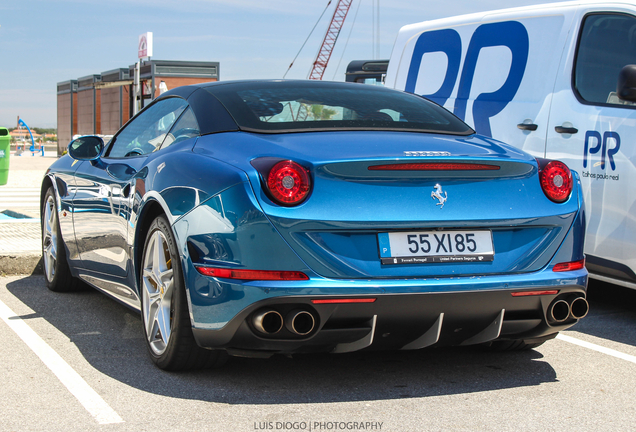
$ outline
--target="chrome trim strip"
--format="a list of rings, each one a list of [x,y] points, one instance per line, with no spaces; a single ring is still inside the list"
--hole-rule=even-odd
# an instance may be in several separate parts
[[[137,310],[141,311],[141,303],[139,298],[135,292],[127,286],[125,285],[82,273],[78,276],[87,283],[99,290],[111,296]]]

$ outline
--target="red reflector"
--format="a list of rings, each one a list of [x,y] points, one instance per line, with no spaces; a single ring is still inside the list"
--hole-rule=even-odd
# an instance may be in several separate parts
[[[548,295],[554,295],[558,294],[559,290],[544,290],[542,291],[529,291],[515,292],[511,293],[512,296],[517,297],[529,296]]]
[[[232,269],[205,267],[197,266],[196,268],[202,275],[222,278],[248,280],[309,280],[308,276],[301,272],[293,271],[276,271],[254,270]]]
[[[367,170],[399,171],[459,171],[482,170],[498,170],[501,168],[496,165],[462,163],[404,163],[402,164],[392,164],[369,166]]]
[[[376,298],[358,298],[350,299],[352,298],[344,299],[337,298],[335,299],[314,299],[310,301],[314,304],[337,304],[360,303],[372,303],[376,301]]]
[[[578,270],[582,269],[585,265],[585,259],[577,261],[571,262],[559,263],[554,266],[552,270],[555,272],[560,272],[567,271]]]

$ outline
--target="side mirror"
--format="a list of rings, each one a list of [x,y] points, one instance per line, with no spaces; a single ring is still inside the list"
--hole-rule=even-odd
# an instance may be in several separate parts
[[[97,136],[82,136],[72,141],[68,147],[68,153],[73,159],[80,160],[86,160],[90,161],[98,159],[101,155],[104,149],[104,142],[102,138]]]
[[[636,102],[636,65],[627,65],[623,67],[619,73],[617,87],[617,94],[620,99],[632,102]]]

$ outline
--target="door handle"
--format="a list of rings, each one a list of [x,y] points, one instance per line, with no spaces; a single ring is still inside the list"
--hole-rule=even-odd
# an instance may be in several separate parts
[[[578,129],[571,126],[556,126],[555,129],[556,132],[562,134],[576,134],[578,131]]]
[[[538,126],[538,125],[535,124],[530,122],[531,123],[521,123],[516,126],[521,130],[533,131],[537,130]]]

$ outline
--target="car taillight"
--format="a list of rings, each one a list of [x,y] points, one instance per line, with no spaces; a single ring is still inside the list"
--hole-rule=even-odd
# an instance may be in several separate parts
[[[311,182],[308,171],[297,163],[291,160],[287,160],[276,163],[271,169],[267,177],[267,187],[273,199],[278,203],[285,206],[294,206],[303,202],[310,192]]]
[[[555,264],[552,270],[554,272],[560,272],[578,270],[584,268],[585,264],[585,259],[580,260],[571,262],[567,262]]]
[[[566,201],[569,197],[573,188],[573,181],[570,169],[562,162],[554,160],[540,159],[538,157],[537,161],[539,165],[539,176],[542,189],[547,197],[554,202],[561,203]]]

